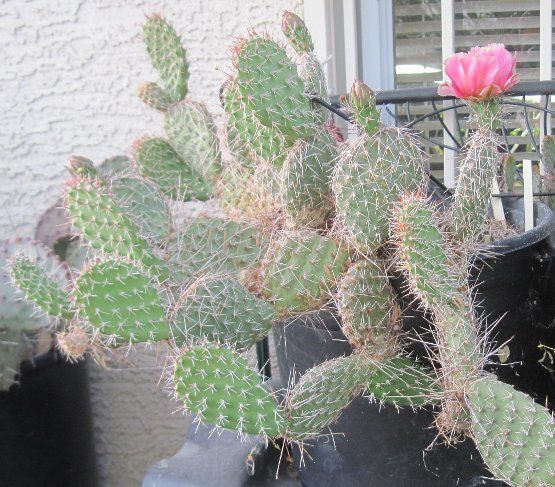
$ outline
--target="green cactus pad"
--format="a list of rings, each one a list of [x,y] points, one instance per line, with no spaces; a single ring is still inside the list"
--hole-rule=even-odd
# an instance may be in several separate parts
[[[542,487],[555,485],[555,421],[552,415],[547,409],[536,403],[527,395],[515,390],[512,386],[497,381],[494,377],[488,376],[476,382],[469,396],[469,406],[471,410],[472,434],[478,448],[491,473],[513,486],[524,487]]]
[[[334,162],[337,155],[337,149],[335,141],[326,130],[322,130],[316,137],[299,140],[290,151],[283,169],[282,186],[282,192],[285,206],[289,219],[296,226],[311,226],[316,227],[324,223],[333,206],[331,191],[331,178]]]
[[[302,234],[294,234],[286,235],[266,264],[264,270],[263,294],[274,304],[279,315],[318,309],[328,300],[341,274],[345,268],[349,259],[349,253],[334,240],[311,232],[306,232]]]
[[[391,211],[402,194],[416,192],[423,186],[424,176],[424,167],[421,152],[410,136],[398,129],[383,129],[371,137],[364,135],[352,143],[342,152],[334,174],[333,189],[336,200],[336,207],[339,218],[343,223],[353,244],[363,252],[374,251],[387,239],[389,230],[389,219]]]
[[[137,227],[118,205],[106,193],[106,189],[97,183],[86,181],[78,181],[70,187],[67,193],[67,206],[74,226],[79,229],[91,247],[104,253],[124,257],[140,262],[152,271],[159,279],[164,280],[168,277],[168,272],[164,263],[154,255],[147,241],[138,235]]]
[[[192,199],[205,200],[209,198],[212,192],[211,185],[202,179],[190,165],[182,159],[168,141],[160,138],[149,138],[139,141],[135,146],[134,159],[140,174],[147,179],[155,183],[160,191],[165,195],[175,200],[184,201]]]
[[[137,94],[144,103],[154,109],[161,111],[166,111],[171,104],[174,103],[173,97],[156,83],[152,82],[147,82],[140,85]]]
[[[183,160],[189,162],[191,166],[204,180],[214,182],[221,171],[221,157],[215,125],[204,104],[192,101],[185,100],[171,106],[166,112],[164,126],[171,145]]]
[[[187,85],[189,74],[188,65],[186,59],[186,53],[178,35],[170,24],[158,15],[155,14],[148,17],[146,22],[143,27],[143,34],[145,45],[153,66],[158,72],[164,86],[165,91],[171,96],[174,102],[179,101],[185,98],[188,89]]]
[[[385,352],[391,343],[391,331],[395,298],[385,273],[379,265],[370,261],[362,260],[351,266],[339,284],[338,291],[337,307],[341,317],[342,329],[351,344],[357,347],[372,346],[378,352]]]
[[[50,277],[44,268],[23,255],[19,255],[14,258],[11,263],[11,274],[13,282],[22,292],[27,300],[34,303],[45,313],[51,316],[69,320],[74,314],[69,301],[67,292],[62,289],[59,282]]]
[[[99,261],[83,272],[76,280],[73,295],[76,307],[88,321],[94,334],[98,332],[107,345],[116,347],[124,345],[159,341],[169,338],[169,328],[157,289],[153,285],[148,275],[130,262],[114,260]]]
[[[370,376],[365,389],[365,395],[369,395],[372,400],[382,403],[388,403],[400,407],[408,406],[414,408],[421,407],[438,400],[440,391],[436,383],[435,375],[417,364],[413,360],[403,357],[396,357],[381,363],[376,363],[376,372]]]
[[[171,218],[169,206],[166,200],[153,183],[139,178],[131,177],[116,177],[110,181],[111,196],[115,203],[121,207],[136,226],[139,235],[154,243],[163,243],[168,238],[171,227]]]
[[[24,352],[25,348],[23,342],[22,332],[19,330],[4,329],[0,327],[0,392],[8,391],[13,384],[17,382],[17,375],[19,374],[20,364],[24,358]]]
[[[186,410],[192,413],[198,413],[201,420],[219,427],[235,430],[245,434],[263,434],[269,436],[277,436],[283,429],[282,415],[272,395],[264,386],[259,375],[248,367],[244,357],[233,351],[209,344],[193,347],[177,357],[173,377],[176,398],[184,403]]]
[[[457,283],[449,266],[446,241],[437,224],[434,213],[426,199],[418,196],[406,195],[396,208],[392,226],[394,237],[397,244],[397,260],[400,268],[406,275],[408,279],[408,290],[416,295],[426,307],[435,307],[451,298],[456,291]]]
[[[314,53],[306,53],[301,55],[299,62],[299,74],[304,83],[306,94],[311,97],[318,97],[322,100],[329,102],[328,87],[323,68],[320,62]],[[314,104],[314,115],[316,123],[322,125],[326,123],[330,117],[330,113],[328,109],[318,104]]]
[[[289,439],[296,441],[301,441],[330,433],[328,428],[338,419],[343,409],[348,406],[352,399],[362,391],[369,376],[373,371],[373,365],[362,357],[356,354],[327,361],[314,367],[304,374],[299,381],[287,395],[285,404],[286,428],[285,436]]]
[[[282,166],[287,154],[287,148],[292,144],[278,132],[272,126],[268,127],[262,124],[251,111],[246,108],[236,82],[230,82],[225,85],[223,94],[224,104],[224,108],[228,116],[227,122],[228,128],[228,134],[231,133],[235,139],[231,145],[237,146],[237,139],[241,140],[259,158],[272,164],[278,169]]]
[[[365,132],[369,136],[373,136],[379,128],[380,116],[376,106],[376,101],[374,92],[366,85],[362,82],[357,80],[353,84],[349,94],[348,103],[354,119],[357,123]]]
[[[61,264],[53,253],[39,243],[30,239],[14,238],[0,242],[0,327],[16,330],[33,330],[48,326],[53,323],[53,319],[43,313],[39,313],[35,305],[22,298],[22,293],[13,285],[10,273],[9,262],[17,255],[22,255],[33,261],[38,262],[45,270],[49,277],[60,283],[61,287],[67,287],[68,271],[66,266]]]
[[[273,127],[287,138],[292,139],[311,136],[314,130],[314,118],[310,100],[304,93],[304,84],[297,72],[297,68],[288,57],[284,49],[270,39],[255,36],[248,39],[240,44],[237,55],[234,61],[237,71],[236,79],[239,91],[248,110],[253,113],[260,122],[267,127]]]
[[[245,269],[257,266],[266,252],[267,237],[256,227],[228,220],[202,216],[195,219],[172,237],[167,247],[167,262],[172,271],[173,278],[182,282],[189,281],[201,273],[225,274],[236,275]]]
[[[128,176],[134,174],[134,173],[131,161],[129,157],[122,155],[106,158],[98,167],[98,171],[100,175],[104,178],[108,180],[114,177],[124,175]]]
[[[258,298],[235,280],[229,277],[207,276],[198,280],[186,290],[178,301],[178,309],[173,321],[173,333],[176,343],[198,342],[205,339],[214,342],[231,345],[238,350],[245,350],[249,348],[268,334],[274,317],[274,310],[271,305]]]

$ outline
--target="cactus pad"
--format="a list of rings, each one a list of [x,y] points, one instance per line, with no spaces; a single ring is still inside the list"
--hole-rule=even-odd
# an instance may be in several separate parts
[[[11,273],[13,282],[23,293],[28,301],[35,303],[43,312],[51,316],[66,319],[70,319],[73,315],[73,311],[69,302],[67,292],[62,289],[59,283],[49,276],[44,268],[23,255],[19,255],[14,258],[11,263]]]
[[[207,276],[200,279],[188,288],[178,302],[179,307],[174,322],[173,333],[175,342],[198,342],[206,339],[210,341],[228,344],[239,350],[245,350],[249,348],[268,334],[274,317],[274,310],[271,305],[258,298],[235,280],[229,277]]]
[[[536,403],[527,395],[515,390],[512,386],[500,382],[490,375],[475,383],[469,398],[469,404],[471,411],[472,433],[477,446],[488,467],[494,475],[513,486],[538,487],[555,485],[555,420],[548,410]]]
[[[93,334],[98,332],[108,345],[115,346],[158,341],[169,338],[169,328],[158,292],[145,272],[128,262],[115,260],[99,261],[87,269],[76,279],[73,296],[80,315],[85,316],[93,330]]]
[[[273,302],[279,315],[318,309],[328,300],[336,283],[347,264],[350,253],[331,238],[321,236],[315,233],[309,233],[287,235],[267,261],[264,271],[264,287],[263,292],[268,299]]]
[[[171,227],[171,221],[170,210],[167,202],[154,184],[148,181],[135,177],[116,177],[111,180],[110,190],[112,198],[116,204],[124,210],[126,214],[133,222],[137,228],[139,235],[155,243],[162,243],[168,238]]]
[[[147,20],[143,27],[143,34],[145,45],[153,66],[158,72],[164,86],[165,91],[171,96],[174,102],[184,99],[187,93],[187,83],[189,75],[188,65],[186,59],[186,53],[176,32],[170,24],[158,15],[151,15]]]
[[[234,62],[237,69],[236,77],[238,88],[248,110],[253,113],[260,122],[267,127],[273,127],[287,138],[292,139],[310,136],[314,130],[314,120],[310,99],[304,94],[304,84],[297,72],[297,68],[288,57],[284,49],[270,39],[254,36],[239,44],[238,51]]]
[[[384,353],[391,343],[391,332],[395,299],[385,272],[375,263],[365,260],[361,260],[349,268],[339,285],[337,304],[339,313],[341,317],[342,329],[351,344],[357,347],[373,346],[376,351]]]
[[[376,372],[370,376],[364,393],[370,396],[372,400],[392,404],[398,407],[408,406],[413,408],[420,407],[435,401],[439,396],[439,389],[436,384],[435,376],[409,358],[401,357],[396,357],[381,363],[376,363]]]
[[[214,182],[221,171],[221,158],[215,126],[211,117],[203,103],[185,100],[171,106],[166,113],[164,126],[171,145],[183,160],[188,162],[191,166],[204,180]]]
[[[308,53],[314,51],[314,44],[311,36],[305,24],[301,18],[292,12],[284,11],[282,15],[282,31],[288,40],[292,48],[299,54]]]
[[[256,227],[218,218],[206,217],[201,216],[193,220],[189,225],[182,228],[179,233],[173,235],[168,245],[167,254],[168,265],[172,270],[174,278],[183,282],[189,281],[200,273],[227,274],[236,274],[245,269],[256,266],[261,260],[266,250],[267,239],[263,233]]]
[[[317,226],[323,224],[333,207],[331,192],[331,177],[334,161],[337,156],[336,143],[329,133],[325,130],[321,130],[317,136],[312,138],[299,140],[290,151],[283,169],[282,186],[282,192],[286,210],[290,220],[298,226]]]
[[[388,236],[390,212],[403,193],[419,191],[423,184],[424,166],[420,151],[410,136],[397,129],[383,129],[371,137],[364,135],[353,142],[342,152],[334,174],[333,188],[338,216],[343,223],[352,242],[359,250],[364,252],[376,250]]]
[[[159,111],[166,111],[170,105],[174,102],[171,95],[168,93],[156,83],[152,82],[147,82],[140,85],[137,92],[138,97],[147,105]]]
[[[69,188],[67,195],[67,206],[74,226],[78,228],[91,247],[104,253],[116,255],[140,262],[150,269],[162,280],[167,279],[167,270],[163,262],[154,255],[147,241],[138,235],[138,231],[135,225],[119,206],[110,198],[103,187],[96,183],[84,180],[77,182]]]
[[[201,420],[222,428],[233,429],[245,434],[261,434],[272,436],[279,435],[283,428],[283,419],[272,395],[264,386],[259,375],[248,367],[245,359],[235,352],[212,345],[192,347],[177,357],[173,375],[176,399],[182,401],[187,411],[198,414]]]
[[[211,193],[211,186],[204,181],[188,163],[182,159],[168,141],[160,138],[146,138],[135,144],[134,159],[140,174],[155,183],[160,191],[165,195],[175,200],[184,201],[191,199],[205,200],[209,198]]]
[[[373,365],[360,356],[356,354],[327,361],[314,367],[302,376],[300,380],[287,395],[285,407],[286,423],[287,430],[285,434],[288,439],[299,441],[323,435],[329,432],[325,430],[338,419],[343,409],[348,406],[352,399],[362,391],[369,374],[373,373]]]

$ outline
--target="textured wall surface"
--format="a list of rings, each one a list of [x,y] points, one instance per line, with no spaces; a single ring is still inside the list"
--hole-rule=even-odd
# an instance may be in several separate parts
[[[161,120],[157,114],[143,106],[134,94],[140,81],[155,79],[140,39],[140,26],[145,14],[156,10],[171,18],[187,47],[191,65],[190,96],[206,102],[213,113],[219,113],[218,91],[228,69],[228,54],[232,36],[245,33],[247,29],[278,31],[281,9],[288,9],[302,13],[302,0],[162,0],[0,0],[0,51],[2,55],[0,74],[0,111],[2,122],[0,133],[0,239],[14,234],[31,235],[38,215],[57,200],[65,173],[64,166],[69,154],[81,154],[98,161],[115,154],[126,153],[134,139],[144,134],[161,133]],[[111,370],[91,369],[95,428],[103,484],[112,487],[136,486],[150,465],[159,459],[173,454],[182,443],[186,420],[179,416],[166,414],[171,408],[157,383],[161,368],[154,364],[152,354],[129,358],[136,365],[128,369],[122,364]]]

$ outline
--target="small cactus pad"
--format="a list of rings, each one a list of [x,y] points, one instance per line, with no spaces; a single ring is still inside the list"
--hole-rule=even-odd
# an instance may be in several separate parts
[[[166,111],[168,108],[174,101],[171,95],[162,88],[157,83],[151,82],[147,82],[140,85],[137,92],[138,97],[147,105],[159,111]]]
[[[53,323],[52,318],[43,313],[38,311],[36,305],[22,298],[22,294],[13,283],[11,277],[9,263],[15,256],[20,255],[27,257],[30,261],[37,262],[43,267],[49,277],[60,283],[62,287],[66,287],[68,276],[68,270],[66,266],[62,265],[52,252],[39,243],[30,239],[15,238],[0,242],[0,327],[16,330],[32,330],[48,326]]]
[[[19,373],[20,364],[24,357],[24,349],[22,333],[20,330],[15,330],[0,328],[0,392],[9,390],[12,385],[17,382],[17,376]]]
[[[27,300],[34,303],[44,312],[51,316],[66,319],[70,319],[73,315],[73,311],[69,302],[67,292],[62,289],[59,283],[50,277],[44,268],[23,255],[19,255],[14,258],[11,263],[11,273],[13,282],[22,292]]]
[[[362,391],[369,375],[373,372],[374,366],[362,357],[357,355],[333,359],[315,366],[302,376],[300,380],[287,395],[285,407],[286,423],[286,437],[291,440],[300,441],[330,433],[326,429],[338,419],[343,409],[348,406],[352,399]]]
[[[527,395],[515,390],[512,386],[500,382],[490,375],[476,382],[469,396],[469,405],[471,410],[472,434],[478,448],[486,464],[493,474],[513,486],[542,487],[555,485],[555,421],[552,415],[547,409],[536,403]]]
[[[337,301],[338,310],[341,317],[342,329],[351,344],[357,347],[362,347],[375,345],[379,352],[385,352],[391,342],[391,329],[395,299],[384,270],[376,263],[365,260],[361,260],[349,268],[338,286]]]
[[[303,20],[297,15],[288,11],[284,11],[282,15],[282,31],[288,40],[292,48],[299,54],[308,53],[314,51],[314,45],[310,34]]]
[[[314,130],[314,120],[310,99],[304,94],[304,84],[297,72],[297,67],[288,57],[284,49],[268,38],[253,36],[239,44],[237,53],[234,63],[237,69],[236,81],[241,95],[248,110],[254,113],[258,120],[267,127],[273,127],[287,138],[292,139],[310,136]]]
[[[196,172],[205,180],[214,182],[221,171],[221,158],[215,125],[204,104],[188,100],[184,100],[171,106],[166,112],[164,126],[170,143],[182,160],[187,161]]]
[[[235,280],[229,277],[207,276],[201,278],[185,291],[178,303],[179,308],[173,323],[173,331],[174,339],[179,345],[183,342],[198,342],[204,339],[215,342],[228,344],[239,350],[245,350],[249,348],[268,334],[274,317],[274,310],[271,305],[258,298]]]
[[[134,173],[131,161],[129,157],[123,155],[119,155],[110,157],[102,161],[102,162],[98,167],[98,171],[101,176],[106,179],[110,179],[116,176],[123,175],[131,175]]]
[[[337,156],[336,142],[326,130],[321,130],[317,137],[299,140],[290,151],[283,169],[282,190],[285,206],[289,219],[297,226],[317,226],[323,224],[333,207],[331,192],[331,178],[334,161]]]
[[[237,141],[241,140],[257,157],[274,165],[277,169],[281,168],[286,157],[287,149],[291,144],[277,131],[272,126],[268,127],[264,125],[256,118],[255,114],[248,110],[245,105],[236,82],[230,82],[224,86],[223,97],[225,110],[228,115],[227,123],[228,144],[231,139],[230,146],[238,147]]]
[[[162,243],[168,238],[171,227],[171,219],[169,206],[166,200],[154,184],[150,182],[137,177],[116,177],[111,180],[110,190],[112,198],[116,204],[124,210],[126,214],[133,222],[136,225],[139,235],[154,243]]]
[[[402,194],[416,192],[422,187],[424,178],[422,154],[410,136],[399,129],[382,129],[371,137],[364,135],[349,144],[341,154],[334,174],[333,187],[338,215],[347,231],[348,237],[361,252],[375,251],[388,238],[390,213]]]
[[[85,316],[92,327],[94,333],[98,332],[108,345],[115,347],[130,344],[160,341],[169,337],[169,328],[157,290],[146,273],[129,262],[113,260],[99,261],[87,269],[77,278],[73,294],[77,309]]]
[[[365,389],[365,395],[369,395],[371,399],[381,403],[385,402],[399,407],[408,406],[413,408],[420,407],[435,401],[439,396],[439,389],[436,384],[436,379],[433,373],[428,371],[407,357],[396,357],[381,363],[376,363],[376,372],[370,376]]]
[[[280,434],[283,428],[283,420],[274,398],[262,383],[259,375],[248,367],[245,359],[236,352],[213,345],[194,346],[177,357],[173,375],[176,398],[184,403],[186,410],[192,413],[198,413],[203,422],[211,423],[222,428],[233,429],[245,434],[263,434],[271,437]]]
[[[146,138],[136,143],[134,150],[134,159],[140,174],[155,183],[160,191],[165,195],[175,200],[184,201],[192,199],[205,200],[210,197],[211,189],[188,163],[182,159],[168,141],[160,138]]]
[[[164,86],[165,91],[171,96],[174,102],[184,99],[187,93],[187,85],[189,73],[185,50],[182,45],[179,37],[173,28],[168,22],[158,15],[150,15],[143,27],[143,34],[145,45],[153,66],[158,72]]]
[[[174,277],[183,282],[189,281],[200,273],[227,274],[234,275],[248,268],[253,267],[259,264],[266,250],[267,238],[258,228],[245,224],[213,217],[201,217],[195,219],[188,225],[180,229],[180,232],[172,236],[167,249],[167,261]]]
[[[67,168],[72,177],[77,177],[82,178],[89,177],[94,178],[98,176],[98,172],[94,165],[93,161],[83,156],[76,155],[72,155],[69,159],[67,164]]]
[[[437,224],[435,216],[426,199],[418,196],[406,195],[397,207],[395,211],[392,227],[393,235],[397,245],[397,259],[399,267],[407,275],[408,291],[416,295],[426,307],[434,307],[452,297],[456,289],[456,282],[449,266],[446,241]]]
[[[70,187],[67,193],[67,206],[74,226],[80,230],[83,236],[92,248],[106,253],[128,258],[140,262],[150,269],[162,280],[167,278],[167,270],[163,262],[154,255],[147,241],[140,237],[136,226],[124,212],[108,195],[103,187],[94,181],[78,181]]]
[[[264,271],[263,293],[274,305],[279,315],[318,309],[328,300],[341,274],[345,268],[349,259],[349,253],[334,240],[311,232],[300,234],[287,234],[266,263]]]

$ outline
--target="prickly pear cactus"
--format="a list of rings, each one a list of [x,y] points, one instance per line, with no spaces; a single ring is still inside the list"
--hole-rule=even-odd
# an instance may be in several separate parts
[[[237,72],[236,77],[238,89],[246,107],[265,127],[273,127],[286,138],[293,139],[311,136],[314,130],[314,120],[310,99],[304,94],[304,84],[297,72],[297,68],[288,57],[284,49],[270,39],[256,36],[252,36],[238,43],[234,62]]]
[[[271,327],[275,312],[272,306],[256,296],[235,280],[226,276],[207,276],[199,279],[188,288],[178,300],[177,305],[177,311],[173,319],[173,333],[174,341],[179,344],[204,341],[205,340],[229,345],[238,350],[246,350],[267,335]]]
[[[81,233],[91,247],[104,253],[128,258],[142,263],[163,281],[169,276],[167,269],[162,261],[156,257],[147,241],[139,235],[137,227],[125,213],[109,196],[103,186],[94,181],[77,181],[70,186],[66,196],[68,209],[73,224]]]
[[[515,390],[512,386],[500,382],[490,376],[486,376],[475,383],[468,399],[471,412],[472,428],[472,435],[481,454],[489,468],[496,477],[505,481],[513,486],[526,487],[543,487],[555,485],[555,420],[548,410],[535,402],[527,395]]]
[[[0,243],[0,327],[15,330],[33,330],[46,327],[52,323],[52,319],[37,309],[36,305],[24,299],[23,293],[13,285],[10,273],[9,262],[18,255],[26,257],[32,261],[38,261],[45,269],[49,277],[61,283],[63,288],[67,282],[67,268],[63,266],[53,253],[37,242],[30,239],[13,238]]]
[[[159,111],[166,111],[174,101],[171,95],[154,82],[145,82],[139,86],[137,93],[138,97],[147,105]]]
[[[291,440],[300,441],[326,434],[325,428],[336,421],[344,408],[348,406],[354,397],[361,393],[369,376],[374,371],[372,364],[359,355],[356,354],[327,361],[312,368],[303,375],[287,396],[285,406],[286,428],[285,436]]]
[[[183,161],[187,161],[194,170],[206,181],[215,182],[221,171],[221,158],[216,131],[213,121],[204,104],[188,100],[184,100],[169,107],[166,113],[164,126],[169,140],[172,146]]]
[[[53,317],[65,319],[71,319],[73,316],[73,311],[66,291],[61,287],[61,283],[49,276],[45,268],[32,261],[27,257],[23,255],[18,255],[11,262],[11,276],[14,283],[24,294],[28,301],[36,303],[38,307],[45,313]]]
[[[153,183],[136,177],[128,176],[115,176],[110,183],[110,190],[113,201],[122,209],[135,225],[140,236],[155,244],[162,244],[168,239],[171,228],[171,217],[168,202]]]
[[[97,262],[81,273],[76,280],[72,295],[79,315],[86,319],[86,326],[91,327],[93,335],[97,334],[100,340],[110,346],[131,345],[142,342],[155,342],[169,338],[170,333],[168,324],[158,291],[145,271],[128,262],[121,260],[107,260]]]
[[[395,317],[395,298],[385,273],[379,264],[368,260],[361,260],[350,267],[339,283],[336,302],[341,319],[342,329],[351,344],[357,347],[371,347],[377,353],[388,355],[394,345],[393,332]]]
[[[172,271],[174,279],[185,284],[189,282],[196,276],[205,273],[237,275],[249,268],[257,267],[266,252],[268,239],[262,231],[254,226],[214,217],[204,217],[200,216],[180,229],[178,233],[172,235],[166,251],[168,265]]]
[[[176,102],[184,99],[187,94],[187,85],[189,74],[189,70],[186,58],[186,53],[177,34],[174,29],[167,21],[157,14],[153,14],[148,17],[143,28],[143,36],[147,51],[150,57],[153,66],[158,72],[163,85],[164,98],[171,97],[172,101]],[[162,87],[157,90],[159,99],[162,92]]]
[[[134,149],[134,160],[139,173],[145,178],[153,182],[163,194],[176,201],[187,201],[191,199],[205,200],[210,197],[212,190],[210,185],[192,168],[191,164],[183,160],[169,142],[160,138],[147,138],[136,142]]]
[[[349,259],[349,253],[340,244],[328,237],[324,237],[312,232],[286,235],[269,258],[264,269],[263,293],[274,305],[278,314],[283,316],[287,314],[312,310],[321,308],[331,296],[334,288]]]
[[[283,418],[273,396],[264,386],[259,375],[248,367],[246,360],[236,352],[214,345],[207,344],[194,346],[177,356],[173,372],[173,382],[176,399],[183,402],[186,411],[198,414],[201,420],[221,428],[233,429],[244,434],[262,434],[268,436],[278,436],[283,430]]]
[[[306,226],[317,227],[325,222],[333,207],[333,201],[331,193],[331,177],[335,160],[337,156],[337,149],[335,139],[325,130],[320,130],[316,136],[310,138],[297,141],[290,151],[282,171],[282,185],[281,192],[290,223],[300,227]]]

